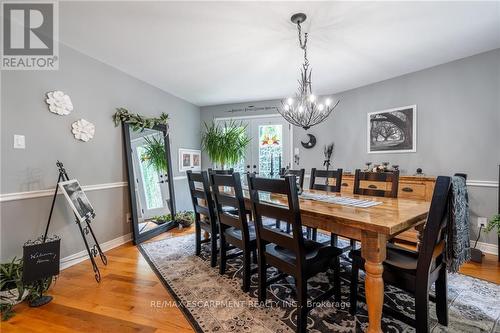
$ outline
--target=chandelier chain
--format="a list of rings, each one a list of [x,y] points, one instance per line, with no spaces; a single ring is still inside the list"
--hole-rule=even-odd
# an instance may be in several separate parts
[[[298,32],[299,44],[302,50],[304,50],[304,67],[308,67],[309,63],[309,61],[307,57],[307,50],[308,32],[304,33],[304,41],[302,41],[302,32],[300,22],[297,23]]]

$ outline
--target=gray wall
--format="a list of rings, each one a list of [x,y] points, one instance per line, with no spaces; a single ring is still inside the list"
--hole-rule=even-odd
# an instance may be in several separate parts
[[[300,141],[306,139],[305,130],[294,128],[294,147],[300,147],[300,166],[309,170],[313,167],[320,167],[323,159],[322,149],[326,143],[335,142],[336,146],[333,158],[333,166],[351,170],[363,167],[366,161],[379,162],[388,161],[392,164],[399,164],[404,174],[413,174],[417,167],[422,167],[425,173],[431,175],[448,175],[457,172],[466,172],[471,180],[497,181],[500,160],[500,48],[492,51],[337,94],[341,102],[333,115],[325,122],[308,130],[319,139],[316,147],[309,150],[302,148]],[[368,154],[366,147],[366,113],[413,104],[417,104],[417,152],[398,154]],[[497,210],[497,194],[498,188],[470,187],[472,222],[472,233],[474,237],[477,231],[477,216],[491,217]],[[240,116],[262,114],[262,112],[247,112],[227,113],[231,109],[244,107],[249,105],[260,106],[279,106],[279,101],[269,101],[202,107],[201,112],[202,121],[208,121],[215,117]],[[492,233],[481,237],[482,241],[496,244],[496,235]],[[206,168],[209,162],[205,157],[202,162]]]
[[[56,159],[63,161],[70,176],[78,179],[83,186],[127,181],[121,126],[115,128],[111,118],[117,107],[123,106],[134,112],[149,116],[157,116],[162,112],[170,113],[171,145],[174,176],[179,176],[177,154],[178,147],[200,149],[200,111],[198,107],[65,46],[60,44],[60,69],[56,71],[2,71],[1,76],[1,190],[2,194],[52,188],[57,180]],[[21,253],[23,243],[42,233],[48,216],[51,197],[39,198],[5,202],[1,203],[1,259],[5,260]],[[91,191],[88,195],[96,210],[98,216],[93,224],[99,241],[105,242],[131,232],[131,226],[126,221],[125,214],[130,211],[128,200],[128,187]],[[50,232],[62,237],[62,257],[81,251],[84,247],[71,213],[64,202],[64,198],[59,196]],[[45,101],[45,93],[52,90],[62,90],[70,95],[75,109],[69,116],[59,116],[49,112]],[[71,124],[82,117],[96,125],[96,136],[87,143],[75,140],[71,132]],[[187,209],[191,207],[187,192],[187,182],[182,179],[175,181],[176,200],[178,209]],[[26,135],[26,150],[13,149],[13,134]]]

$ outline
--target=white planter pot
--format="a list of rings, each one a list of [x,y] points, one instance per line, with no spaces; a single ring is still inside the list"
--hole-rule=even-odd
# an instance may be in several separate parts
[[[14,305],[19,303],[23,301],[28,295],[29,294],[28,290],[24,290],[24,292],[21,298],[19,300],[19,294],[17,289],[12,289],[10,290],[0,291],[1,299],[1,303],[6,304],[10,304]]]

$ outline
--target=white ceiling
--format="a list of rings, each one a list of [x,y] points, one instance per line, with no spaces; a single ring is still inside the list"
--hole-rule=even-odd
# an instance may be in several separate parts
[[[302,54],[298,47],[296,27],[288,20],[297,11],[309,15],[303,29],[310,32],[309,52],[313,70],[313,89],[316,94],[334,93],[357,87],[500,47],[500,2],[61,2],[60,7],[60,37],[62,42],[80,51],[199,106],[279,98],[295,93]]]

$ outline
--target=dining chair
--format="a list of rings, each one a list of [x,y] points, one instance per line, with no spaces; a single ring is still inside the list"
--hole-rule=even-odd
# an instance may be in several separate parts
[[[240,176],[239,172],[231,175],[221,175],[213,173],[210,176],[219,224],[220,250],[220,262],[219,269],[222,276],[225,272],[227,259],[239,255],[243,255],[243,282],[242,287],[243,291],[248,292],[250,287],[251,269],[251,253],[256,259],[256,235],[254,223],[248,220],[245,205]],[[243,251],[227,255],[227,251],[230,250],[229,244]]]
[[[319,170],[315,168],[312,168],[310,178],[309,189],[314,190],[318,190],[339,193],[341,190],[342,178],[343,170],[340,168],[336,170]],[[308,228],[308,239],[310,234],[312,230],[312,239],[317,241],[317,229],[313,228]],[[331,236],[331,244],[334,246],[338,246],[338,236],[332,233]],[[335,181],[334,185],[330,185],[329,180],[332,179]],[[345,248],[346,251],[351,248]],[[317,179],[321,177],[321,180]]]
[[[292,276],[295,281],[296,292],[298,300],[297,305],[297,332],[306,332],[307,316],[312,304],[318,304],[334,295],[336,300],[340,302],[340,265],[334,267],[334,278],[339,283],[334,283],[334,287],[323,293],[311,303],[307,304],[307,280],[321,272],[325,272],[332,267],[332,260],[340,255],[341,251],[333,247],[307,239],[303,238],[301,216],[295,176],[287,176],[283,179],[256,178],[254,174],[248,174],[248,181],[253,214],[255,219],[258,254],[258,302],[265,302],[266,298],[267,286],[285,276]],[[279,229],[263,225],[262,220],[266,217],[282,220],[292,225],[291,235]],[[281,274],[271,279],[267,279],[267,264],[278,269]],[[278,203],[269,201],[276,199],[283,200]]]
[[[186,173],[195,216],[195,251],[196,255],[200,255],[201,251],[201,243],[211,242],[211,267],[215,267],[217,262],[217,241],[218,231],[217,220],[215,210],[215,205],[210,190],[208,173],[205,171],[198,173],[194,173],[189,169]],[[202,240],[201,235],[202,230],[210,234],[210,238]],[[204,218],[202,220],[202,214]]]
[[[397,198],[398,194],[399,176],[399,171],[385,172],[366,172],[356,168],[355,173],[353,191],[354,194],[382,197],[386,197]]]
[[[209,174],[209,175],[213,173],[215,174],[224,175],[229,175],[234,173],[234,168],[226,169],[216,169],[208,168],[207,170]]]
[[[418,333],[424,333],[429,331],[429,289],[435,282],[435,289],[436,315],[440,324],[447,326],[448,322],[447,287],[447,271],[445,259],[445,236],[449,213],[448,202],[450,191],[451,177],[440,176],[436,180],[435,186],[428,216],[423,233],[423,240],[418,252],[389,243],[386,250],[386,259],[383,264],[384,268],[383,276],[384,282],[401,289],[413,295],[415,299],[415,319],[403,315],[400,310],[384,305],[383,311],[415,328]],[[355,315],[357,307],[358,291],[358,278],[359,270],[364,268],[364,260],[361,255],[361,250],[354,250],[349,254],[353,260],[350,291],[351,314]]]
[[[298,186],[299,185],[300,189],[303,189],[305,174],[305,170],[304,168],[297,170],[287,169],[283,168],[280,170],[280,174],[281,178],[292,175],[296,176],[297,182]],[[291,228],[290,224],[287,224],[285,228],[287,233],[290,233],[291,229]],[[281,228],[281,221],[277,220],[276,223],[276,228]],[[308,238],[310,238],[309,233],[310,235],[310,230],[308,233]],[[309,230],[310,228],[306,229]]]

